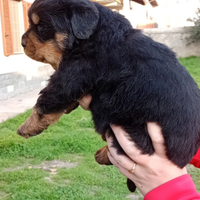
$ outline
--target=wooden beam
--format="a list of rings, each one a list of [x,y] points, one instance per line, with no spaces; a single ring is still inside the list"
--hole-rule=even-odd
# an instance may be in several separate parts
[[[90,1],[96,2],[102,5],[105,5],[106,4],[115,2],[115,0],[92,0]]]
[[[110,7],[111,11],[113,9],[120,10],[124,7],[122,5],[118,5],[116,6],[108,6],[109,9]]]
[[[113,3],[117,3],[121,5],[122,5],[121,0],[92,0],[90,1],[96,2],[102,5],[105,5]]]
[[[108,7],[118,6],[122,6],[122,5],[116,2],[112,2],[114,3],[108,3],[104,5]]]
[[[96,2],[111,9],[114,9],[119,10],[123,8],[123,6],[122,1],[124,0],[92,0],[90,1]]]

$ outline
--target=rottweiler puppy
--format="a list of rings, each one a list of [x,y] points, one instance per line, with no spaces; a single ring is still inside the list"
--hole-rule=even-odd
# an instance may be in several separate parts
[[[35,60],[51,64],[56,71],[51,77],[47,86],[42,90],[31,115],[24,124],[19,127],[18,134],[26,138],[39,134],[50,125],[58,121],[62,114],[70,112],[78,106],[78,101],[83,95],[91,94],[92,100],[90,106],[96,131],[105,139],[105,133],[114,136],[109,124],[115,124],[121,126],[128,134],[131,140],[135,142],[143,154],[153,154],[154,150],[146,128],[147,122],[156,122],[161,126],[165,141],[167,157],[180,168],[184,167],[192,159],[200,144],[200,92],[196,83],[183,66],[179,63],[174,52],[164,45],[154,41],[131,26],[130,22],[121,15],[107,8],[88,0],[35,0],[28,12],[30,27],[22,38],[22,45],[27,56]],[[110,164],[107,154],[108,148],[103,146],[95,155],[97,161],[101,164]],[[124,153],[115,137],[112,143],[120,155]],[[131,191],[135,190],[134,184],[128,179],[128,186]]]

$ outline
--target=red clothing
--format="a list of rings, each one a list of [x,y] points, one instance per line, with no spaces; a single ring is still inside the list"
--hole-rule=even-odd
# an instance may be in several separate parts
[[[200,147],[198,151],[191,161],[190,164],[193,164],[195,167],[200,168]]]
[[[191,178],[189,174],[186,174],[172,180],[154,189],[145,195],[144,200],[200,200],[200,195],[196,190],[194,183]]]

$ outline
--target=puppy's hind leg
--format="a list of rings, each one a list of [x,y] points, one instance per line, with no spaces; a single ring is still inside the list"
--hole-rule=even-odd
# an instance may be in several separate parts
[[[136,184],[135,186],[134,182],[127,178],[127,186],[129,190],[129,191],[134,192],[135,192],[136,188]]]
[[[95,154],[95,158],[96,162],[100,164],[101,165],[112,165],[112,164],[109,159],[108,156],[108,154],[107,154],[109,150],[108,151],[108,146],[106,146],[98,150]]]
[[[100,164],[101,165],[112,165],[112,164],[109,159],[108,156],[108,150],[109,152],[108,146],[106,146],[100,149],[96,152],[95,157],[96,162]],[[136,188],[135,184],[129,179],[127,179],[127,186],[129,190],[129,191],[134,192],[135,192]]]

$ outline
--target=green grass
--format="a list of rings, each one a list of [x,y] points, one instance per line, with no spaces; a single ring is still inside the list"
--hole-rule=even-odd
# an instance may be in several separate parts
[[[126,196],[130,194],[126,186],[126,178],[121,175],[115,167],[111,166],[101,166],[96,163],[94,159],[94,154],[97,150],[105,145],[100,136],[94,131],[93,124],[90,113],[78,108],[69,115],[64,115],[58,123],[51,126],[39,136],[27,139],[22,138],[15,133],[17,129],[26,119],[30,115],[31,110],[16,117],[0,124],[0,199],[5,200],[64,200],[68,199],[73,200],[121,200],[126,199]],[[45,161],[50,161],[55,159],[65,161],[72,163],[77,163],[77,166],[69,169],[59,167],[56,174],[33,167],[40,165]],[[190,57],[188,58],[181,58],[180,62],[184,65],[194,78],[200,87],[200,57]],[[190,168],[189,170],[197,187],[200,192],[200,169]]]
[[[17,127],[30,115],[31,111],[27,112],[0,124],[0,199],[4,199],[9,200],[13,199],[18,200],[37,200],[74,199],[85,200],[94,199],[98,200],[121,199],[125,199],[129,192],[126,186],[126,178],[121,175],[113,166],[101,166],[96,163],[94,159],[94,154],[97,150],[105,145],[100,136],[94,131],[93,124],[90,113],[79,108],[68,115],[64,115],[57,124],[50,127],[40,135],[36,137],[25,139],[16,134]],[[40,165],[43,161],[54,160],[59,159],[63,161],[70,161],[72,163],[78,163],[77,167],[68,169],[64,168],[59,168],[57,174],[53,175],[49,172],[41,169],[29,169],[29,166]]]
[[[191,56],[191,57],[184,58],[180,58],[179,60],[181,63],[181,64],[185,66],[189,73],[190,73],[197,83],[200,88],[200,57]]]

